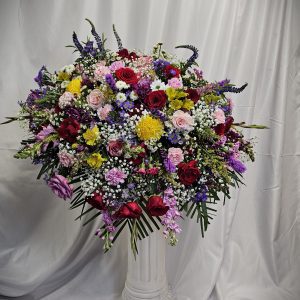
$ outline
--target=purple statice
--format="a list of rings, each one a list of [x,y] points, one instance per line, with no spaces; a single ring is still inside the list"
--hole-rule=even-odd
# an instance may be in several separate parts
[[[93,117],[91,116],[89,112],[83,110],[83,109],[71,107],[66,108],[66,111],[65,111],[68,116],[76,120],[81,123],[86,124],[87,124],[93,121]]]
[[[105,80],[106,82],[114,92],[115,91],[117,90],[115,83],[116,84],[114,77],[113,78],[112,74],[106,74],[105,76]]]
[[[136,185],[133,183],[129,183],[127,186],[127,188],[131,190],[135,189]]]
[[[134,103],[130,101],[126,101],[122,103],[124,104],[122,105],[125,110],[130,110],[134,108]]]
[[[41,89],[43,90],[37,89],[35,90],[31,90],[30,93],[27,98],[26,101],[27,106],[31,107],[35,104],[35,100],[42,98],[46,93],[46,89]]]
[[[228,161],[228,165],[235,171],[239,173],[244,173],[246,170],[246,166],[239,160],[234,157],[234,155],[230,156],[230,157]]]
[[[196,194],[194,200],[194,202],[198,203],[201,202],[205,202],[207,199],[208,198],[207,193],[208,190],[206,186],[202,187]]]
[[[169,207],[169,209],[166,214],[162,217],[162,223],[165,227],[165,229],[163,233],[165,237],[170,239],[170,244],[174,246],[177,242],[176,234],[181,232],[181,230],[179,226],[176,222],[176,220],[180,217],[180,213],[177,207],[177,199],[175,196],[172,188],[168,187],[164,192],[163,199],[164,204]]]
[[[176,167],[169,158],[165,158],[167,159],[164,159],[164,166],[167,172],[171,173],[175,173],[176,171]]]
[[[170,133],[169,133],[167,137],[167,138],[172,144],[176,144],[180,143],[181,139],[179,135],[174,131]]]
[[[69,184],[67,178],[61,175],[56,174],[50,178],[47,183],[47,184],[57,196],[66,200],[66,198],[71,198],[73,194],[73,186]]]
[[[158,60],[153,61],[154,70],[157,72],[161,72],[167,65],[170,65],[170,62],[167,61],[162,59],[158,59]]]
[[[162,122],[166,122],[168,119],[165,113],[157,109],[155,109],[151,111],[153,115],[159,118]]]
[[[141,99],[144,99],[151,90],[150,84],[151,86],[151,80],[147,78],[143,78],[145,79],[141,79],[137,85],[136,90],[136,91],[138,95]]]
[[[42,66],[37,75],[34,79],[34,81],[38,83],[38,84],[40,88],[43,84],[43,77],[45,70],[46,72],[46,67],[44,66]]]

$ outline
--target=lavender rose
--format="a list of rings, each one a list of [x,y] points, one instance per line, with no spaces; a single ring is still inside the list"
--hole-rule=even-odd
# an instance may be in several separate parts
[[[57,196],[66,200],[66,198],[71,198],[73,194],[73,186],[69,184],[67,179],[64,176],[56,174],[50,179],[49,180],[47,184]]]
[[[107,150],[111,156],[121,156],[123,152],[123,147],[124,143],[122,141],[118,140],[111,140],[108,142],[107,149]]]

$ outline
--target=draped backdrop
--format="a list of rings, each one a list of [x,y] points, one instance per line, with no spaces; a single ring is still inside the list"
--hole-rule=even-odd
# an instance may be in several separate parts
[[[248,81],[249,85],[241,95],[232,97],[236,102],[234,113],[235,120],[268,125],[270,130],[245,130],[246,136],[256,138],[256,162],[247,166],[246,185],[232,192],[232,199],[218,205],[218,213],[202,240],[199,226],[189,219],[182,223],[183,230],[177,247],[167,248],[167,274],[172,289],[178,300],[300,300],[300,294],[300,125],[300,63],[300,0],[294,0],[125,0],[121,1],[39,0],[0,0],[0,122],[7,116],[14,116],[18,110],[17,100],[24,100],[34,84],[33,79],[38,69],[44,64],[52,71],[72,62],[75,56],[70,49],[63,46],[70,44],[73,29],[83,41],[90,32],[90,26],[83,20],[87,17],[94,22],[99,32],[105,32],[108,39],[107,47],[117,49],[111,26],[114,22],[126,47],[149,51],[156,42],[163,41],[165,48],[181,57],[188,57],[191,52],[173,47],[182,44],[193,44],[199,49],[199,64],[210,81],[229,78],[239,86]],[[69,203],[55,197],[42,181],[36,181],[38,168],[27,161],[15,160],[13,156],[25,131],[16,124],[0,126],[0,299],[80,300],[84,299],[119,300],[127,272],[127,237],[125,231],[108,254],[102,254],[102,241],[93,236],[99,225],[98,220],[83,227],[80,221],[73,222],[79,211],[69,211]]]

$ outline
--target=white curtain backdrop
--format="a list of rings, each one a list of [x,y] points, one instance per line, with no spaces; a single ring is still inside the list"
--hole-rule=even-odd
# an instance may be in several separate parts
[[[211,81],[229,78],[239,85],[248,82],[247,90],[236,98],[234,113],[236,121],[265,124],[271,128],[263,131],[253,130],[246,131],[247,137],[257,137],[257,161],[247,166],[246,185],[232,193],[233,197],[225,206],[219,205],[218,214],[210,226],[205,238],[201,238],[199,226],[192,221],[182,222],[183,231],[177,247],[167,247],[167,272],[171,287],[179,300],[300,300],[300,93],[300,0],[127,0],[120,1],[64,0],[0,0],[0,122],[7,116],[14,116],[18,110],[17,100],[25,100],[30,88],[34,87],[33,78],[44,63],[51,71],[73,62],[72,50],[63,47],[72,42],[71,36],[74,29],[83,40],[89,33],[91,27],[83,20],[87,17],[94,22],[98,31],[106,33],[109,48],[117,49],[111,26],[114,22],[126,47],[149,51],[156,42],[163,41],[166,49],[186,58],[189,52],[173,48],[180,44],[193,44],[199,49],[200,55],[198,61],[206,77]],[[73,222],[79,211],[69,211],[67,202],[54,197],[42,181],[36,181],[37,168],[28,161],[15,160],[13,156],[25,131],[15,123],[0,127],[0,299],[45,300],[119,300],[126,276],[127,260],[127,234],[122,234],[109,254],[102,254],[102,242],[92,235],[100,222],[96,221],[82,228],[80,221]]]

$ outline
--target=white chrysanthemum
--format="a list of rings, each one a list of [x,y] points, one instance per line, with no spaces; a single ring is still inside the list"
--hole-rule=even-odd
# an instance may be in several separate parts
[[[150,89],[154,91],[157,90],[166,90],[167,87],[165,83],[164,83],[160,80],[156,80],[152,82],[150,86],[152,88]]]
[[[130,99],[134,101],[138,99],[138,96],[135,91],[132,91],[130,94]]]
[[[119,93],[116,95],[116,99],[121,102],[127,101],[126,100],[127,98],[125,94],[123,93]]]
[[[61,70],[63,72],[65,72],[70,75],[75,70],[75,66],[72,64],[64,66]]]
[[[129,88],[129,85],[127,84],[123,81],[117,81],[116,84],[117,89],[119,89],[120,90]]]

